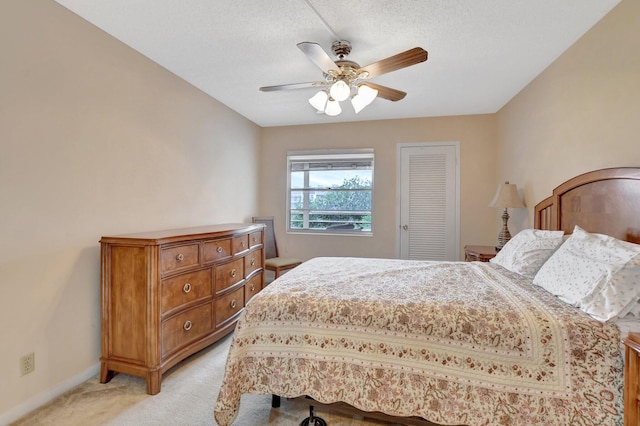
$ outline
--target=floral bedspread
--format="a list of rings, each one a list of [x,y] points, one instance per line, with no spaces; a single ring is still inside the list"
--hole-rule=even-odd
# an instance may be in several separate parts
[[[619,347],[619,332],[615,324],[602,324],[532,284],[531,280],[488,262],[437,262],[352,258],[313,258],[279,278],[248,302],[235,331],[214,415],[219,425],[230,426],[238,412],[241,393],[275,394],[287,398],[307,395],[323,403],[342,401],[364,411],[377,411],[396,416],[418,416],[439,424],[496,425],[623,425],[623,361]]]

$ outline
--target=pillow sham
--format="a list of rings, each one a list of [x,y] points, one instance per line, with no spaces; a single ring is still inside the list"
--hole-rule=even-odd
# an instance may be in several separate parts
[[[640,296],[640,289],[638,285],[640,274],[640,246],[619,240],[606,235],[590,233],[576,225],[572,234],[545,263],[534,277],[533,283],[544,288],[564,301],[577,307],[597,319],[603,321],[626,315],[637,303]]]
[[[512,271],[528,277],[533,278],[543,264],[563,242],[564,231],[551,231],[531,229],[526,229],[519,232],[505,244],[503,248],[489,261]]]

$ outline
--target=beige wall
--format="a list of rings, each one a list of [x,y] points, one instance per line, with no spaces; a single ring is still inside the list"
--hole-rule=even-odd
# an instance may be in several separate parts
[[[49,0],[2,0],[0,8],[0,226],[0,425],[37,403],[43,403],[78,380],[95,374],[100,351],[99,292],[99,244],[100,235],[216,223],[248,221],[257,209],[257,146],[260,128]],[[34,350],[36,355],[36,372],[23,377],[19,376],[19,357]]]
[[[640,0],[624,0],[521,92],[498,113],[499,130],[500,179],[509,178],[524,188],[525,199],[530,212],[516,212],[510,221],[514,230],[533,225],[533,205],[550,195],[554,188],[569,178],[587,171],[606,167],[640,166]]]
[[[403,143],[460,142],[460,181],[461,203],[460,247],[466,244],[492,244],[497,237],[499,228],[492,228],[497,211],[487,206],[494,194],[496,134],[495,115],[468,116],[414,119],[267,128],[262,130],[261,178],[260,185],[260,214],[276,216],[277,241],[282,255],[296,256],[305,259],[320,256],[396,257],[396,155],[397,145]],[[329,149],[333,148],[373,148],[375,153],[373,237],[320,236],[314,235],[286,234],[286,151],[292,150]]]

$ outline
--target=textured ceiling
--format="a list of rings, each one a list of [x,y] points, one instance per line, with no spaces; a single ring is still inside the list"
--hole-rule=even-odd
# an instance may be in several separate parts
[[[308,0],[327,23],[327,27],[305,0],[55,0],[64,6],[260,126],[266,126],[491,113],[497,111],[616,5],[620,0],[360,0],[350,2],[331,0]],[[331,31],[352,44],[352,51],[348,58],[363,66],[417,46],[429,51],[429,61],[371,79],[375,83],[408,92],[404,100],[393,102],[378,98],[356,116],[348,102],[343,102],[343,113],[335,117],[317,114],[307,101],[316,91],[312,89],[261,93],[258,87],[322,80],[322,72],[296,46],[297,42],[312,41],[321,44],[328,53],[335,38]]]

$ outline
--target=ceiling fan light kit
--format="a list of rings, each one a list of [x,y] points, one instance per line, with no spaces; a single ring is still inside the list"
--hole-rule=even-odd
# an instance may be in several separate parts
[[[377,96],[378,91],[366,85],[362,84],[357,87],[353,96],[351,96],[352,89],[341,81],[333,84],[328,93],[324,90],[319,91],[309,99],[309,103],[320,113],[325,113],[330,116],[339,115],[342,110],[338,102],[346,100],[350,97],[352,105],[356,114],[360,112],[366,106],[373,102]]]

